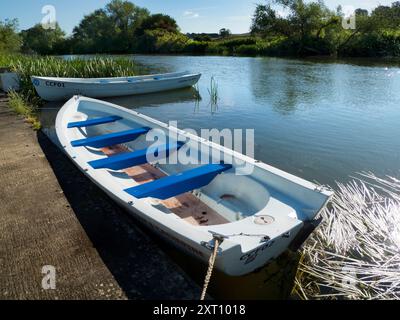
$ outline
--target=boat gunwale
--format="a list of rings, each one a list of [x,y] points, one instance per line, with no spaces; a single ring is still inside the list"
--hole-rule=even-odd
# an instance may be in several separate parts
[[[209,140],[205,139],[186,131],[157,120],[134,110],[128,109],[118,105],[105,101],[79,95],[75,95],[70,100],[70,102],[73,98],[77,106],[82,101],[86,101],[106,105],[110,107],[115,108],[123,112],[131,114],[149,122],[187,137],[194,141],[205,144],[222,152],[249,163],[254,166],[267,171],[280,177],[289,182],[295,183],[312,191],[320,193],[328,197],[327,203],[335,192],[329,188],[322,188],[314,183],[270,165],[228,148]]]
[[[136,76],[116,77],[94,78],[75,78],[57,77],[35,76],[31,76],[32,81],[36,79],[46,81],[53,81],[64,82],[72,84],[83,85],[99,85],[120,84],[125,83],[134,85],[149,78],[150,81],[155,81],[159,82],[167,80],[174,80],[188,78],[200,77],[202,73],[176,72],[177,73],[172,73],[156,74]],[[139,81],[135,82],[129,81],[129,79],[136,79]],[[159,79],[151,79],[155,77],[163,77]],[[100,82],[103,80],[108,82]]]

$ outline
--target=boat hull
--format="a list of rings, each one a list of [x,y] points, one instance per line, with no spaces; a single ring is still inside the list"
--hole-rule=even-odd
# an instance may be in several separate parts
[[[222,174],[208,186],[202,189],[201,201],[206,202],[207,191],[210,195],[221,186],[230,194],[235,194],[234,185],[238,185],[247,200],[252,194],[257,193],[257,198],[262,198],[263,204],[250,215],[240,220],[218,224],[193,225],[176,213],[162,209],[159,202],[154,203],[152,198],[139,199],[124,191],[139,184],[125,171],[90,168],[89,163],[104,158],[106,154],[102,149],[82,146],[77,147],[73,146],[75,140],[107,132],[120,132],[125,129],[134,127],[134,123],[160,130],[183,134],[194,141],[204,144],[205,142],[200,138],[140,114],[136,111],[127,109],[108,103],[93,99],[77,96],[69,100],[58,113],[56,123],[57,136],[64,151],[78,168],[99,187],[105,191],[113,200],[126,209],[129,213],[164,239],[185,253],[200,260],[206,264],[212,252],[215,234],[223,235],[224,239],[219,249],[215,267],[226,274],[233,276],[245,275],[261,267],[285,251],[303,228],[305,223],[299,211],[304,210],[303,214],[309,213],[309,219],[313,219],[329,200],[333,193],[326,191],[316,191],[315,185],[225,148],[211,143],[206,144],[214,148],[220,148],[223,152],[233,154],[245,161],[252,162],[255,167],[251,177],[240,177],[230,173]],[[87,120],[111,115],[123,118],[123,120],[101,125],[103,129],[99,128],[93,129],[71,128],[71,122],[78,123]],[[287,198],[282,195],[269,197],[266,190],[264,195],[261,191],[274,188],[276,194],[279,188],[291,194]],[[144,140],[125,144],[133,150],[138,150]],[[272,219],[273,223],[263,224],[259,219],[267,216]],[[296,198],[303,199],[295,206]],[[225,189],[229,186],[234,186],[229,191]],[[219,201],[215,206],[222,206]],[[236,184],[230,180],[235,178]],[[254,182],[247,181],[254,178]]]
[[[120,206],[124,208],[133,218],[156,234],[160,238],[168,242],[171,246],[176,248],[182,253],[207,265],[212,251],[211,249],[204,246],[205,243],[213,245],[212,237],[206,234],[197,237],[187,236],[187,230],[178,229],[176,225],[170,227],[156,219],[151,213],[145,211],[140,207],[125,201],[89,175],[86,170],[82,170],[82,167],[75,162],[73,158],[69,157],[80,170],[96,185],[101,189],[114,201]],[[301,230],[304,225],[300,225],[288,231],[292,237],[282,237],[276,240],[262,244],[255,249],[247,252],[243,252],[239,245],[233,245],[226,240],[221,244],[214,267],[225,274],[231,276],[243,276],[252,272],[262,267],[275,258],[279,257],[282,253],[286,251],[295,237]]]
[[[176,73],[169,76],[157,75],[152,77],[146,76],[142,77],[91,79],[70,79],[56,78],[32,77],[32,82],[39,96],[43,99],[49,101],[57,101],[66,100],[75,95],[80,95],[97,98],[124,96],[153,93],[158,92],[180,89],[193,86],[198,82],[201,76],[200,74],[192,74]]]

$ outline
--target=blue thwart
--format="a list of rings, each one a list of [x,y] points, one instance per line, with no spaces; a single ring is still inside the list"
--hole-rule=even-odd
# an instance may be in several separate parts
[[[111,123],[120,120],[124,119],[123,118],[119,116],[109,116],[107,117],[99,118],[87,120],[86,121],[72,122],[68,124],[67,128],[79,128],[93,126],[102,124]]]
[[[87,146],[91,147],[100,148],[108,146],[111,146],[135,140],[137,138],[141,135],[146,133],[152,129],[144,126],[143,128],[133,129],[125,131],[107,134],[89,138],[71,141],[71,145],[74,147]]]
[[[119,170],[143,164],[147,163],[149,159],[155,158],[159,159],[168,157],[170,153],[179,150],[184,144],[183,142],[179,142],[164,145],[156,147],[152,147],[136,151],[117,155],[103,159],[87,162],[91,167],[95,169],[100,169],[105,168],[115,170]]]
[[[222,164],[210,164],[193,169],[174,175],[166,177],[144,184],[124,190],[124,191],[133,196],[140,199],[148,197],[151,197],[164,200],[202,187],[207,185],[219,174],[232,168],[232,165],[220,163]]]

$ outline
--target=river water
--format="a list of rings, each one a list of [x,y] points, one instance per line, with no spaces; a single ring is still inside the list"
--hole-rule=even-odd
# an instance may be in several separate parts
[[[400,176],[400,67],[378,65],[364,61],[363,65],[338,62],[334,63],[270,58],[254,58],[202,56],[134,56],[135,60],[151,68],[155,72],[186,70],[203,73],[198,87],[202,101],[197,101],[192,90],[187,90],[137,97],[108,99],[131,108],[138,108],[141,112],[164,122],[176,120],[180,128],[192,128],[199,132],[201,128],[235,128],[255,130],[255,158],[286,171],[312,181],[334,186],[334,181],[347,182],[356,172],[371,171],[379,175]],[[209,88],[213,76],[218,86],[218,106],[213,106],[210,102]]]
[[[371,171],[378,175],[400,176],[400,67],[382,63],[377,64],[367,60],[361,63],[329,62],[272,58],[223,57],[215,56],[168,56],[134,55],[133,59],[145,66],[149,72],[169,72],[186,70],[203,74],[198,86],[201,99],[197,99],[195,90],[187,89],[155,94],[127,97],[110,98],[106,100],[131,108],[164,122],[176,121],[180,129],[191,128],[200,133],[200,129],[255,129],[255,158],[273,166],[311,181],[335,186],[335,181],[346,182],[359,171]],[[213,76],[218,87],[218,105],[210,104],[210,81]],[[45,127],[53,126],[56,112],[43,112],[42,121]]]

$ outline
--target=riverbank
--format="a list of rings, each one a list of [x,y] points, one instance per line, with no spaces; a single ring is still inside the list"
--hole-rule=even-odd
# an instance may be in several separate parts
[[[118,207],[101,191],[92,184],[85,183],[86,179],[50,141],[40,132],[35,132],[25,122],[9,109],[7,97],[0,92],[0,177],[4,187],[0,196],[0,299],[197,299],[201,291],[148,237],[132,224],[122,209]],[[43,290],[42,285],[42,268],[49,265],[54,266],[56,273],[56,290]]]

